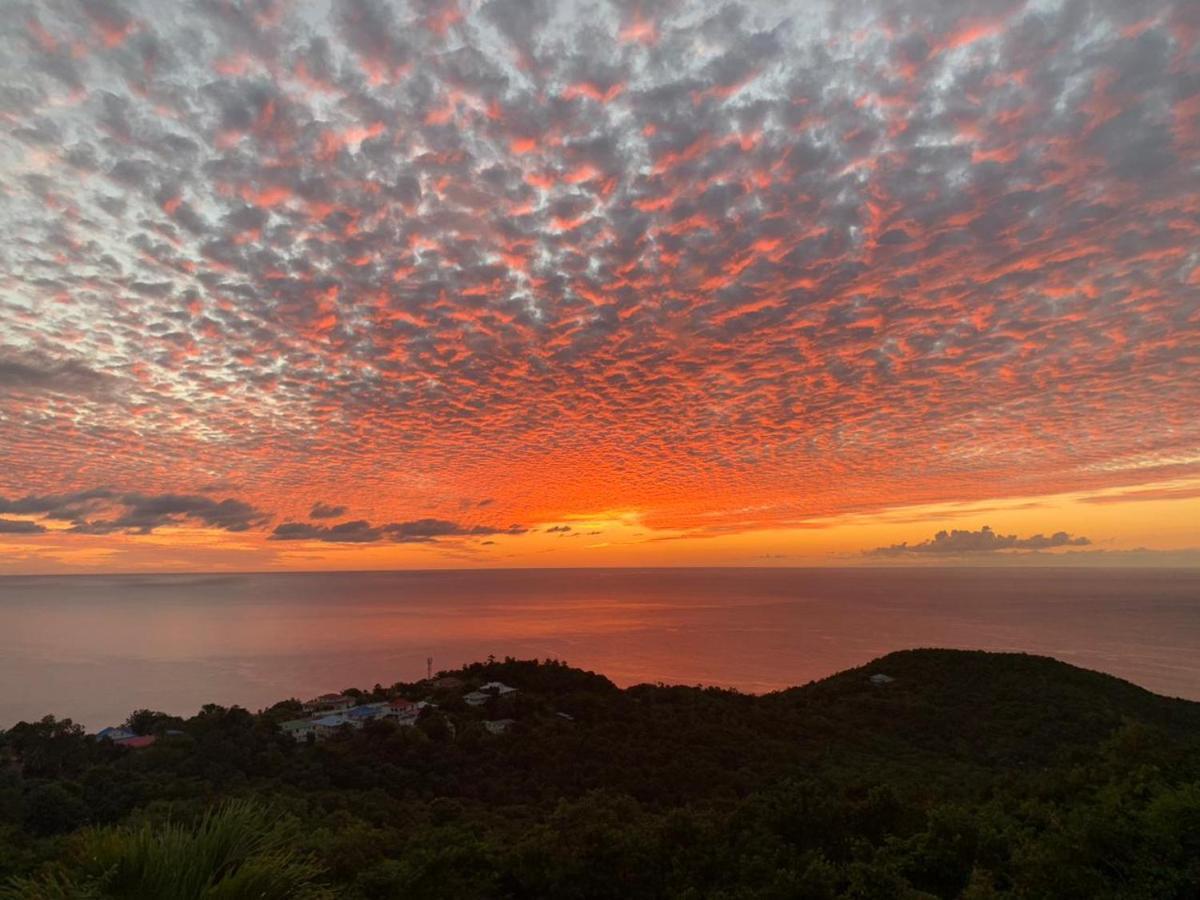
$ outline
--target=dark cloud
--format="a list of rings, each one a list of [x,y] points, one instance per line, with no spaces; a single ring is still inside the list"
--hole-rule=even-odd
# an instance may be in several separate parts
[[[0,518],[0,534],[37,534],[45,532],[46,528],[39,523],[26,520],[17,520]]]
[[[567,525],[559,525],[546,528],[545,531],[548,533],[565,533],[572,531],[571,526]]]
[[[368,543],[380,540],[384,529],[373,527],[365,520],[353,520],[331,526],[317,525],[309,523],[288,522],[278,525],[269,537],[270,540],[283,541],[305,540],[310,541],[320,541],[332,543]]]
[[[333,505],[320,502],[314,504],[309,513],[309,517],[313,519],[320,519],[335,518],[345,514],[347,507],[340,505]]]
[[[136,493],[126,493],[118,496],[115,501],[125,509],[115,518],[80,520],[70,531],[89,534],[104,534],[118,532],[149,534],[157,527],[194,523],[231,532],[242,532],[265,524],[270,516],[246,502],[230,498],[219,501],[200,495],[169,494],[151,495]]]
[[[136,533],[148,534],[158,527],[191,523],[232,532],[240,532],[265,525],[270,516],[245,501],[229,498],[220,501],[201,495],[173,494],[147,494],[136,492],[118,492],[104,488],[78,492],[50,495],[33,495],[11,500],[0,497],[0,513],[17,513],[73,523],[68,532],[82,534]]]
[[[515,524],[503,529],[484,525],[464,525],[452,521],[432,518],[425,518],[406,522],[392,523],[382,528],[396,542],[421,542],[443,537],[486,536],[501,534],[515,535],[524,533],[525,529]]]
[[[110,385],[112,379],[77,360],[53,359],[35,354],[21,353],[9,348],[0,347],[0,391],[11,390],[28,390],[70,394],[93,394],[101,391]]]
[[[426,518],[417,520],[373,526],[365,520],[350,521],[331,526],[294,522],[283,523],[275,528],[269,539],[278,541],[307,540],[337,543],[368,543],[386,539],[400,543],[419,543],[430,542],[440,538],[450,538],[524,533],[525,529],[515,525],[503,529],[481,525],[465,525],[447,520]]]
[[[19,499],[8,500],[0,495],[0,513],[10,513],[43,516],[50,519],[72,521],[80,519],[99,504],[117,498],[118,493],[106,488],[98,488],[88,490],[61,494],[29,495]]]
[[[1024,538],[1013,535],[998,534],[985,524],[979,531],[961,530],[939,531],[932,539],[911,545],[903,543],[866,551],[866,555],[881,556],[902,556],[914,554],[945,555],[984,553],[1008,550],[1036,551],[1060,547],[1089,545],[1091,541],[1085,537],[1075,537],[1061,531],[1048,536],[1039,534]]]

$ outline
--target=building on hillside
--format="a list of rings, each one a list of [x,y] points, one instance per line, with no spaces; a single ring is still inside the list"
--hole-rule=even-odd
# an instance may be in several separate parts
[[[515,693],[517,689],[497,681],[492,681],[481,686],[479,690],[486,692],[495,692],[498,696],[503,696],[511,693]]]
[[[515,720],[511,719],[501,719],[497,720],[490,720],[483,723],[486,730],[492,734],[501,734],[506,732],[513,725]]]
[[[129,739],[137,736],[135,732],[130,729],[123,726],[111,726],[102,729],[95,735],[99,739],[107,738],[115,743],[119,741]]]
[[[388,703],[384,715],[401,723],[409,723],[414,722],[425,704],[412,701],[405,698],[395,698]]]
[[[494,680],[483,685],[478,689],[463,696],[463,700],[470,706],[482,706],[490,699],[510,695],[517,692],[517,689]]]
[[[327,738],[338,733],[343,726],[348,725],[354,728],[362,728],[362,720],[354,720],[341,713],[336,713],[314,719],[312,723],[315,737],[319,740]]]
[[[359,727],[367,721],[384,716],[388,710],[389,704],[385,702],[379,702],[353,707],[344,711],[343,715],[353,724]]]
[[[310,736],[315,736],[316,732],[315,719],[309,718],[286,721],[280,724],[280,728],[283,733],[292,736],[296,741],[301,742],[306,740]]]
[[[423,701],[415,702],[402,698],[397,698],[391,701],[382,701],[316,714],[306,718],[286,721],[280,724],[281,731],[301,743],[311,736],[317,740],[322,740],[333,735],[344,725],[360,730],[366,722],[378,719],[390,719],[403,726],[414,724],[423,708],[432,705]]]
[[[883,673],[877,673],[870,676],[869,680],[873,685],[880,686],[892,683],[895,679]]]
[[[114,740],[115,745],[134,749],[139,749],[148,747],[154,744],[157,739],[155,735],[134,735]]]
[[[351,708],[356,704],[353,698],[342,694],[325,694],[305,702],[302,706],[306,712],[334,712]]]

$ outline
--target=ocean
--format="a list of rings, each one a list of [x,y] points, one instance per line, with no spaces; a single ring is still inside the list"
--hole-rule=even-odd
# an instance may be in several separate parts
[[[714,685],[758,693],[806,683],[901,648],[945,647],[1032,652],[1117,675],[1158,693],[1200,700],[1200,570],[956,568],[860,569],[638,569],[0,577],[0,727],[50,714],[71,718],[92,730],[120,721],[137,707],[190,715],[205,703],[236,704],[255,710],[285,698],[422,678],[430,656],[435,671],[488,657],[554,658],[603,673],[621,685],[652,682]]]

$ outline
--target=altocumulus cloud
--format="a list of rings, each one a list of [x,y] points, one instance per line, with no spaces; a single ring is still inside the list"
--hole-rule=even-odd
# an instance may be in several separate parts
[[[1195,173],[1200,156],[1200,4],[1186,0],[791,0],[580,3],[576,0],[340,0],[324,3],[8,0],[0,36],[0,220],[11,239],[1,243],[0,490],[43,494],[72,489],[101,463],[106,483],[242,499],[263,508],[291,509],[294,491],[402,519],[467,516],[445,498],[494,497],[493,521],[544,521],[575,512],[585,478],[588,508],[640,508],[647,528],[747,530],[876,506],[1121,487],[1120,461],[1139,453],[1170,466],[1199,446],[1200,265]],[[130,528],[174,518],[250,528],[251,510],[178,501],[133,510]],[[437,526],[344,529],[368,539],[438,539]],[[201,489],[236,458],[239,489]],[[420,486],[378,473],[432,472]],[[969,458],[929,452],[947,445],[971,446]]]
[[[977,531],[955,529],[939,531],[933,538],[911,545],[906,542],[865,551],[866,555],[879,556],[901,556],[913,554],[948,555],[997,552],[1007,550],[1039,550],[1071,546],[1086,546],[1091,543],[1089,539],[1081,536],[1077,537],[1061,531],[1048,536],[1039,534],[1024,538],[1013,535],[1001,535],[986,525]]]

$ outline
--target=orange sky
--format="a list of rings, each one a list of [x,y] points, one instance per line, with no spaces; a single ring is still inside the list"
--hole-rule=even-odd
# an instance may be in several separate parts
[[[324,9],[198,7],[167,16],[156,3],[37,9],[3,40],[0,218],[11,238],[0,250],[0,572],[485,566],[993,564],[1192,565],[1200,562],[1200,248],[1200,12],[1192,4],[1096,2],[1085,29],[1067,3],[972,0],[961,5],[811,2],[798,18],[778,4],[583,5],[553,4],[532,19],[524,3],[429,2],[418,8],[349,0]]]
[[[369,543],[277,542],[260,532],[234,533],[203,527],[163,527],[148,535],[80,536],[63,532],[9,537],[0,544],[0,561],[5,572],[269,570],[583,566],[683,566],[942,565],[979,564],[1198,566],[1196,524],[1200,519],[1200,480],[1186,480],[1138,488],[986,501],[902,507],[815,519],[801,527],[755,527],[705,535],[681,529],[647,527],[639,509],[619,509],[565,514],[558,519],[539,523],[524,534],[457,538],[411,543],[380,540]],[[1087,537],[1089,544],[1037,550],[1014,548],[997,552],[869,554],[863,551],[925,540],[941,530],[980,531],[981,522],[1000,535],[1049,535],[1060,530]]]

